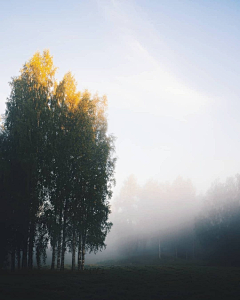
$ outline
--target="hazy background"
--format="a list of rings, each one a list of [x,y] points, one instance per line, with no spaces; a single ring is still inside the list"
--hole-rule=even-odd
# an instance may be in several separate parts
[[[205,192],[216,177],[222,180],[239,172],[240,157],[239,153],[240,147],[239,96],[240,92],[239,77],[240,59],[240,1],[156,1],[152,0],[124,1],[111,0],[65,1],[20,1],[0,1],[0,114],[4,113],[6,99],[10,91],[8,83],[11,77],[18,75],[19,68],[38,50],[49,49],[54,58],[54,64],[59,67],[58,76],[59,80],[69,69],[75,76],[80,90],[87,89],[94,93],[106,94],[109,102],[109,132],[116,136],[116,154],[118,158],[116,170],[117,185],[114,191],[114,198],[119,197],[121,189],[129,175],[134,174],[138,183],[142,186],[150,179],[160,182],[173,182],[179,175],[186,179],[190,178],[197,194]]]

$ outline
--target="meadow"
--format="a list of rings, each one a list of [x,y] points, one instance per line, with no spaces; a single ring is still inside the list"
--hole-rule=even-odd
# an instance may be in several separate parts
[[[3,271],[0,275],[0,298],[6,300],[20,299],[24,300],[28,299],[41,300],[56,300],[67,299],[71,300],[90,299],[112,299],[116,300],[131,299],[161,299],[165,300],[178,299],[200,300],[205,299],[233,299],[240,300],[240,268],[216,266],[211,266],[196,264],[173,263],[169,262],[165,263],[147,265],[132,263],[127,265],[120,261],[119,265],[107,263],[100,265],[88,265],[84,271],[78,272],[73,272],[69,270],[62,272],[53,271],[45,269],[40,271],[36,270],[25,272],[22,271],[13,273]]]

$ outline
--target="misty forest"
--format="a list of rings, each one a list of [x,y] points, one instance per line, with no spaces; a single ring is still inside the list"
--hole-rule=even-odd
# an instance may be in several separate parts
[[[221,300],[240,300],[240,294],[240,117],[240,87],[239,83],[240,61],[240,1],[138,0],[70,0],[66,1],[48,0],[0,1],[0,243],[0,300]]]
[[[194,187],[190,180],[185,180],[180,176],[173,182],[160,183],[154,180],[150,180],[142,186],[138,185],[136,178],[132,175],[126,180],[119,194],[116,198],[112,207],[113,214],[112,219],[114,225],[112,229],[113,235],[109,237],[109,249],[114,244],[113,253],[118,253],[122,256],[129,256],[136,260],[141,257],[151,257],[157,259],[178,259],[187,261],[196,260],[204,260],[214,264],[240,266],[239,252],[240,254],[240,175],[234,177],[228,178],[224,184],[218,181],[213,182],[210,188],[205,195],[197,195]]]
[[[240,175],[229,177],[224,183],[217,180],[213,182],[205,194],[199,194],[190,179],[179,176],[173,181],[161,182],[151,179],[144,184],[139,184],[137,178],[133,175],[128,176],[117,194],[112,198],[115,181],[115,167],[117,158],[114,135],[108,133],[107,104],[106,96],[93,95],[87,90],[79,92],[73,75],[68,71],[58,83],[55,74],[57,69],[48,50],[37,52],[23,65],[19,76],[12,78],[10,83],[11,91],[6,103],[6,110],[1,122],[0,143],[0,269],[12,273],[46,270],[57,271],[71,270],[82,274],[92,270],[102,270],[108,274],[109,278],[116,278],[107,266],[124,266],[142,265],[162,266],[161,269],[144,269],[152,279],[168,269],[164,265],[179,266],[211,266],[240,267]],[[126,271],[126,267],[118,270],[119,274]],[[187,290],[192,296],[195,291]],[[141,272],[135,269],[128,272]],[[191,271],[184,270],[184,275]],[[149,297],[143,294],[142,299]],[[101,276],[96,280],[102,280]]]

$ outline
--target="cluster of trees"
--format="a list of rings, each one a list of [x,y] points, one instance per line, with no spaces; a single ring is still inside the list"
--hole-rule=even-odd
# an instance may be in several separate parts
[[[230,177],[223,183],[218,181],[214,182],[204,197],[204,202],[202,210],[196,219],[195,228],[198,238],[201,243],[203,256],[215,262],[220,262],[225,264],[240,265],[240,260],[239,256],[240,250],[240,175],[236,175],[235,177]]]
[[[7,100],[7,109],[1,126],[0,137],[0,231],[1,238],[0,268],[10,255],[12,271],[16,268],[32,268],[35,254],[36,262],[39,269],[46,258],[46,250],[51,244],[52,254],[51,268],[64,269],[64,260],[67,249],[72,253],[72,269],[76,269],[76,255],[77,255],[77,269],[84,269],[84,259],[86,250],[97,251],[105,246],[105,238],[111,227],[112,223],[107,220],[110,212],[109,200],[112,194],[112,187],[114,183],[114,169],[115,165],[113,136],[107,134],[107,123],[106,114],[107,102],[106,97],[93,96],[87,91],[81,93],[77,91],[76,82],[71,73],[67,73],[59,83],[55,78],[56,69],[49,51],[44,51],[41,55],[38,51],[23,67],[19,76],[12,79],[10,96]]]

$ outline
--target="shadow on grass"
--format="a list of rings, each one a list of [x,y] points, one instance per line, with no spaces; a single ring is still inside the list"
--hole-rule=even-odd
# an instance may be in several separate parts
[[[227,299],[240,299],[240,287],[239,283],[240,273],[240,268],[220,267],[214,267],[197,264],[185,264],[181,261],[163,261],[146,265],[141,260],[141,264],[123,260],[121,261],[106,261],[99,264],[90,265],[86,266],[86,270],[80,272],[67,270],[63,272],[47,270],[32,270],[31,272],[21,271],[13,273],[5,272],[0,274],[0,293],[1,299],[25,299],[57,300],[66,299],[74,300],[81,299],[155,299]]]

